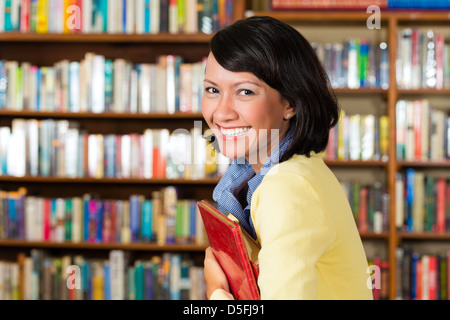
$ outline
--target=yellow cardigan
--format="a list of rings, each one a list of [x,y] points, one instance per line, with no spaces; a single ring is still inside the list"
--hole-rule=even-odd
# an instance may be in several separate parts
[[[310,158],[297,155],[286,161],[271,168],[253,194],[251,202],[251,215],[261,248],[258,258],[260,270],[258,282],[262,299],[373,299],[369,278],[367,258],[347,199],[336,177],[324,163],[321,156],[313,153]],[[232,299],[233,297],[222,290],[216,290],[209,299]]]

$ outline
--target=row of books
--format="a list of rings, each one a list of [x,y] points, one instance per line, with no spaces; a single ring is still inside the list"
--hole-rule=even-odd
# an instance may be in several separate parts
[[[349,115],[343,110],[341,110],[340,119],[337,125],[330,130],[328,145],[326,150],[323,155],[327,160],[378,160],[387,161],[388,157],[389,135],[389,120],[387,116],[376,116],[372,114],[355,114]]]
[[[373,5],[377,6],[381,9],[450,9],[450,4],[445,0],[362,0],[323,0],[319,1],[303,0],[263,0],[270,2],[270,6],[272,10],[349,10],[364,10]]]
[[[438,32],[431,29],[425,30],[406,28],[399,32],[398,37],[397,60],[395,65],[397,84],[399,88],[407,89],[428,88],[435,88],[437,89],[450,88],[450,44],[445,44],[445,36],[442,32]]]
[[[372,185],[365,185],[356,180],[340,181],[346,195],[352,210],[359,232],[363,233],[368,232],[380,233],[388,231],[390,197],[386,187],[383,186],[381,182],[376,182]]]
[[[140,194],[131,194],[127,200],[109,199],[101,199],[97,196],[90,194],[66,198],[51,198],[29,195],[24,187],[16,191],[0,191],[0,239],[15,239],[32,241],[104,243],[155,243],[160,245],[171,244],[191,244],[204,245],[208,242],[197,206],[197,201],[190,199],[180,199],[176,189],[170,186],[157,191],[152,191],[150,198]]]
[[[378,44],[371,44],[366,38],[350,38],[342,42],[324,43],[313,42],[312,45],[323,64],[329,77],[332,88],[349,88],[353,89],[362,88],[378,88],[387,89],[389,86],[389,54],[387,42],[382,42]]]
[[[190,257],[185,255],[164,253],[160,256],[154,256],[131,261],[130,256],[122,250],[114,250],[110,251],[107,258],[94,258],[81,255],[72,255],[55,256],[43,250],[31,249],[30,254],[19,253],[16,261],[0,261],[0,300],[206,300],[206,295],[203,268],[195,265]]]
[[[450,231],[450,178],[443,176],[436,176],[409,168],[403,173],[401,172],[397,173],[395,185],[396,189],[396,227],[402,231],[411,232],[433,232],[442,234]]]
[[[0,109],[69,112],[92,112],[96,113],[107,112],[148,113],[157,112],[171,113],[180,112],[200,112],[203,89],[203,74],[206,58],[194,63],[184,63],[182,56],[170,55],[160,55],[155,63],[134,64],[124,59],[109,59],[102,55],[88,52],[81,61],[62,60],[51,66],[35,66],[28,62],[24,62],[0,60]]]
[[[387,7],[390,9],[449,9],[450,5],[447,0],[387,0]]]
[[[233,19],[234,5],[234,0],[117,0],[113,1],[101,0],[6,0],[1,2],[0,9],[0,32],[9,32],[13,31],[43,33],[98,33],[151,34],[167,32],[172,33],[196,33],[201,32],[209,34],[217,31],[232,23]]]
[[[423,254],[416,252],[410,245],[403,245],[397,249],[396,253],[397,261],[397,282],[396,299],[401,300],[450,300],[450,250],[435,254]]]
[[[87,177],[100,179],[104,178],[145,179],[157,178],[162,179],[199,179],[207,177],[220,177],[230,164],[230,160],[215,150],[211,144],[203,138],[201,120],[194,124],[194,128],[189,130],[180,128],[175,130],[170,133],[168,129],[145,129],[142,134],[133,133],[127,134],[93,134],[79,128],[79,123],[66,120],[47,119],[43,120],[29,119],[13,119],[11,127],[0,127],[0,175],[6,175],[19,177],[28,176],[51,176],[75,178]]]
[[[433,160],[438,161],[450,159],[450,115],[447,110],[434,107],[428,99],[406,100],[402,99],[397,101],[396,106],[396,152],[397,160],[422,161]]]

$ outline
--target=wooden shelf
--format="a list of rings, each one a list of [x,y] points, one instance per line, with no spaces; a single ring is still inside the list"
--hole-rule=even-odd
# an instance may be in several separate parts
[[[153,179],[113,178],[80,178],[58,177],[27,176],[23,177],[0,176],[0,182],[8,182],[31,183],[50,183],[73,184],[113,184],[141,184],[164,185],[193,185],[191,184],[200,185],[213,185],[218,184],[219,178],[186,179]]]
[[[450,240],[450,233],[443,233],[423,232],[419,233],[415,232],[398,232],[398,235],[399,239],[412,240]]]
[[[323,23],[332,21],[338,23],[344,23],[365,21],[370,16],[364,12],[366,11],[319,11],[313,10],[297,11],[294,10],[290,11],[258,11],[252,12],[252,15],[263,16],[270,16],[283,21],[308,22],[318,22]],[[382,19],[385,19],[384,15],[380,15]]]
[[[388,90],[387,89],[377,88],[359,88],[355,89],[347,88],[334,88],[333,91],[337,94],[387,94]]]
[[[397,164],[399,168],[406,167],[410,167],[439,168],[449,168],[450,166],[450,158],[449,160],[433,161],[397,161]]]
[[[325,23],[329,22],[338,23],[350,23],[366,21],[370,15],[363,10],[345,11],[308,10],[300,11],[291,10],[293,11],[256,11],[251,13],[251,15],[263,15],[270,16],[283,21],[308,22],[314,22]],[[450,22],[450,12],[447,10],[381,10],[380,20],[385,21],[391,19],[402,21],[414,22],[418,21],[431,22]]]
[[[422,88],[418,89],[397,89],[398,94],[401,95],[450,95],[450,89],[441,89],[425,88]]]
[[[330,166],[337,167],[385,167],[389,164],[388,163],[387,161],[367,160],[328,160],[324,159],[325,163]]]
[[[387,232],[378,233],[372,232],[360,232],[360,237],[363,239],[367,240],[372,239],[376,239],[387,240],[389,236]]]
[[[160,245],[153,243],[131,243],[127,244],[117,243],[87,243],[81,242],[77,243],[73,242],[64,242],[42,241],[11,240],[10,240],[0,240],[0,247],[22,247],[45,248],[89,249],[92,250],[112,250],[116,249],[127,250],[160,251],[183,251],[194,252],[192,251],[200,252],[204,251],[207,247],[206,245],[186,244],[172,244]]]
[[[193,113],[192,112],[180,113],[180,112],[171,114],[167,113],[128,113],[106,112],[101,113],[83,112],[58,112],[42,111],[0,110],[0,116],[3,117],[37,118],[66,118],[81,119],[85,118],[94,119],[140,119],[144,120],[155,119],[203,119],[202,114],[197,112]]]
[[[101,33],[95,34],[84,34],[80,33],[66,34],[46,33],[48,34],[10,32],[0,33],[0,42],[36,42],[40,43],[47,42],[57,42],[80,43],[92,42],[93,43],[172,43],[209,43],[212,37],[212,34],[197,33],[195,34],[172,34],[168,33],[150,34],[105,34]]]

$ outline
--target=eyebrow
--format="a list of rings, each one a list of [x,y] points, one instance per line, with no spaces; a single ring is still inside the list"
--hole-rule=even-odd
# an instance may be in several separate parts
[[[237,82],[232,85],[231,87],[235,87],[240,85],[242,84],[249,83],[260,87],[264,87],[259,83],[254,81],[249,80],[245,80],[243,81]],[[219,86],[218,84],[210,80],[206,79],[204,79],[204,82],[208,82],[213,85],[215,86]]]

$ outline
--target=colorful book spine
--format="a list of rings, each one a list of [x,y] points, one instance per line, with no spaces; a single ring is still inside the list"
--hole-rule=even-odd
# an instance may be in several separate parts
[[[312,45],[318,57],[322,62],[329,77],[332,88],[349,88],[353,89],[364,88],[378,88],[387,89],[389,85],[389,62],[388,47],[385,41],[377,45],[370,43],[367,39],[361,38],[352,38],[342,42],[324,43],[313,42]]]
[[[430,104],[427,99],[419,100],[404,100],[402,99],[397,101],[396,108],[396,133],[397,155],[397,160],[422,161],[432,160],[439,161],[444,160],[448,158],[448,134],[449,130],[447,125],[449,116],[442,110]]]
[[[431,88],[442,89],[449,86],[447,75],[449,71],[448,56],[446,52],[447,45],[444,36],[441,32],[437,32],[432,29],[417,29],[407,28],[400,31],[398,37],[398,45],[396,67],[396,77],[399,88],[406,89]]]
[[[450,257],[448,249],[434,254],[422,253],[417,252],[411,245],[402,245],[397,250],[402,258],[398,266],[398,271],[405,275],[399,280],[399,285],[402,290],[398,292],[397,299],[410,300],[448,300],[448,286]]]
[[[0,278],[2,282],[2,288],[0,292],[2,300],[16,300],[29,298],[31,300],[122,300],[182,299],[206,299],[203,278],[196,275],[202,275],[203,267],[196,266],[190,258],[176,254],[165,254],[163,259],[159,256],[155,256],[149,259],[130,261],[122,250],[112,250],[108,259],[95,259],[82,256],[61,256],[51,257],[42,250],[33,249],[30,255],[20,254],[15,262],[0,260]],[[66,286],[68,275],[65,271],[74,266],[80,267],[72,270],[71,278],[73,287]]]
[[[356,180],[348,180],[340,182],[349,202],[357,225],[360,232],[369,232],[382,233],[388,231],[388,220],[389,204],[390,202],[386,187],[382,186],[381,182],[377,182],[372,185],[366,185]]]
[[[0,191],[0,238],[9,239],[17,239],[33,241],[110,243],[154,243],[158,240],[161,245],[168,243],[205,245],[207,241],[201,223],[198,219],[195,200],[189,199],[178,199],[175,188],[171,187],[161,190],[165,195],[165,203],[159,203],[157,198],[146,199],[141,195],[133,195],[127,200],[101,200],[87,194],[82,197],[62,198],[45,198],[29,196],[24,188],[14,191]]]
[[[145,129],[142,134],[132,134],[112,135],[92,134],[80,131],[78,122],[62,120],[13,119],[12,128],[6,127],[0,127],[2,138],[0,145],[1,174],[12,176],[52,176],[76,178],[80,177],[105,178],[133,178],[194,179],[220,176],[228,166],[229,162],[222,162],[217,155],[207,161],[207,143],[203,138],[199,127],[188,130],[179,130],[172,134],[166,129]],[[10,147],[5,143],[10,140],[15,140],[14,148]],[[21,157],[25,153],[28,157]]]
[[[409,169],[404,173],[399,173],[396,178],[396,186],[398,194],[395,201],[397,218],[396,226],[401,230],[408,232],[425,232],[444,233],[449,231],[449,215],[448,196],[450,180],[443,176],[436,177],[413,169]]]
[[[171,55],[157,57],[158,63],[134,64],[123,59],[107,59],[103,56],[92,53],[87,53],[82,61],[60,61],[51,66],[38,67],[25,62],[21,63],[14,61],[0,61],[0,78],[6,84],[0,88],[0,109],[69,112],[92,112],[96,113],[109,112],[145,113],[160,112],[170,113],[181,112],[200,112],[200,96],[203,87],[201,75],[204,62],[184,63],[182,57]]]

